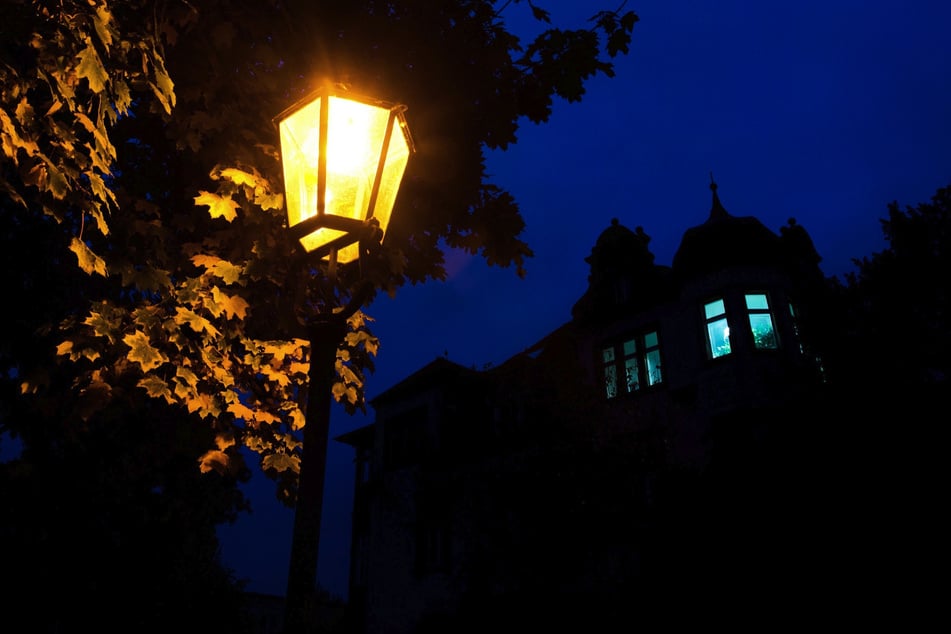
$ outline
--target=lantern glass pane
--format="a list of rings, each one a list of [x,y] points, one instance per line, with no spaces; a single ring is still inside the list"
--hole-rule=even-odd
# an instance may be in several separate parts
[[[405,133],[402,128],[402,120],[398,118],[393,127],[388,152],[384,160],[384,165],[377,198],[373,212],[373,216],[379,221],[381,229],[385,232],[388,225],[397,196],[398,190],[407,165],[410,153],[410,146]]]
[[[286,202],[289,226],[293,226],[317,213],[317,173],[319,153],[319,118],[322,99],[317,99],[298,110],[280,122],[279,126]]]
[[[325,195],[325,213],[363,221],[367,216],[369,200],[383,146],[385,133],[390,114],[388,109],[331,96],[327,140],[327,183]]]

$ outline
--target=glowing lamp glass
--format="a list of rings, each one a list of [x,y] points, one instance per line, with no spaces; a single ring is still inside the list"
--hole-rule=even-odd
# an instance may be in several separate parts
[[[374,217],[385,234],[409,156],[413,149],[401,106],[341,96],[325,92],[312,97],[302,105],[293,107],[279,121],[279,126],[288,224],[306,250],[324,256],[336,249],[338,262],[346,264],[359,256],[357,241],[366,221]]]

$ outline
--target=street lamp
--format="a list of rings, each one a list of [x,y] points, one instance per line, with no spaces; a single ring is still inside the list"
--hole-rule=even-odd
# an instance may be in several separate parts
[[[286,110],[275,119],[279,128],[288,229],[307,253],[328,263],[327,273],[334,287],[338,264],[360,263],[360,257],[380,246],[387,227],[404,171],[414,147],[405,119],[405,106],[354,96],[341,89],[324,88]],[[305,632],[313,619],[322,504],[331,402],[337,349],[347,333],[347,320],[362,304],[371,284],[362,279],[362,288],[354,292],[346,306],[321,309],[308,323],[311,349],[308,392],[287,589],[284,632],[290,634]]]

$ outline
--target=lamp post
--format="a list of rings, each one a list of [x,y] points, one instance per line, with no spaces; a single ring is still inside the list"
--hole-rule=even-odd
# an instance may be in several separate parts
[[[322,89],[275,117],[279,129],[288,227],[303,249],[317,259],[326,260],[332,290],[335,285],[337,266],[355,262],[381,245],[409,157],[415,151],[404,116],[405,106],[354,96],[335,88]],[[336,352],[347,332],[347,319],[362,305],[372,285],[364,279],[345,306],[323,307],[308,323],[311,348],[308,391],[285,607],[284,634],[301,634],[313,626],[321,515]]]

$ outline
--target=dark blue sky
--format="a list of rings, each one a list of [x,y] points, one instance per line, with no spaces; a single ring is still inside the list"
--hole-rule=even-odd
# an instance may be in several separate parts
[[[811,233],[827,276],[852,271],[851,260],[884,248],[880,222],[892,200],[909,206],[928,201],[938,188],[951,184],[951,42],[947,38],[951,1],[805,0],[794,4],[735,0],[640,0],[626,5],[639,14],[630,54],[616,61],[616,77],[594,79],[580,104],[557,103],[549,124],[523,123],[516,146],[488,158],[490,180],[515,194],[528,225],[524,236],[535,253],[523,280],[511,269],[489,268],[480,258],[448,253],[449,280],[402,289],[394,299],[383,297],[366,308],[382,345],[366,390],[370,399],[440,355],[477,368],[502,362],[570,319],[570,308],[586,289],[588,269],[583,259],[614,216],[631,229],[643,226],[658,264],[670,264],[684,230],[705,221],[710,208],[709,173],[713,172],[724,207],[735,216],[755,216],[775,232],[792,216]],[[249,489],[255,512],[222,531],[224,560],[255,591],[284,594],[293,512],[278,505],[264,476],[255,476]],[[353,479],[351,448],[330,442],[318,579],[322,586],[345,598]],[[558,20],[584,21],[600,5],[596,0],[537,0]],[[333,413],[331,437],[373,422],[372,408],[365,417]],[[520,4],[507,11],[525,13]]]

